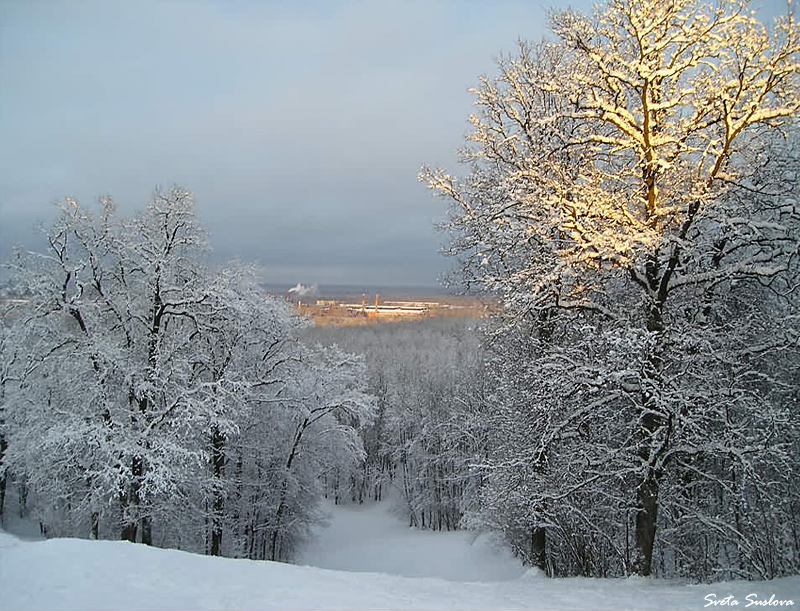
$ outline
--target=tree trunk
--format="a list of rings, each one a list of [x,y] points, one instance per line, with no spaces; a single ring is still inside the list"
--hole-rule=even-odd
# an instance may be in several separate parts
[[[212,446],[212,465],[214,477],[214,486],[212,510],[211,542],[210,555],[215,556],[221,555],[222,533],[222,513],[224,509],[224,497],[222,489],[222,479],[225,461],[224,450],[224,438],[218,429],[214,428],[212,432],[211,444]]]
[[[540,526],[532,527],[531,534],[530,557],[531,565],[547,573],[546,548],[546,529]]]
[[[4,526],[4,511],[7,481],[7,473],[4,467],[4,460],[7,444],[5,437],[0,433],[0,526]]]
[[[636,556],[634,561],[633,572],[642,576],[651,576],[652,560],[657,523],[659,483],[655,473],[649,472],[637,490],[637,497],[638,505],[636,517]]]
[[[211,542],[210,555],[215,556],[221,556],[222,531],[215,524],[212,529],[211,538]]]
[[[0,527],[4,526],[4,509],[7,480],[5,473],[0,477]]]
[[[19,506],[18,511],[19,517],[22,518],[26,517],[27,511],[27,502],[28,490],[27,485],[23,482],[18,483],[18,502]]]
[[[143,516],[140,521],[141,523],[141,542],[146,545],[152,545],[152,520],[150,516]]]
[[[139,512],[139,504],[140,502],[139,493],[143,471],[143,465],[140,457],[133,457],[131,464],[131,474],[132,478],[128,488],[128,494],[121,496],[122,509],[123,515],[123,524],[121,532],[121,540],[126,540],[135,543],[138,529],[136,517],[130,516],[131,510],[135,514]],[[142,527],[145,528],[145,521],[143,517],[142,522]]]
[[[5,401],[5,382],[0,383],[0,527],[4,526],[4,513],[5,499],[7,480],[7,472],[4,466],[5,462],[5,456],[8,445],[3,431],[5,428],[5,409],[3,405]]]
[[[137,527],[137,523],[127,523],[122,526],[120,539],[125,540],[136,543]]]
[[[93,511],[90,516],[90,539],[97,540],[99,539],[99,512]]]
[[[276,513],[274,530],[270,533],[269,546],[269,555],[267,559],[277,561],[278,559],[278,544],[280,537],[280,527],[282,523],[284,513],[287,507],[284,496],[282,492],[282,498]]]
[[[148,364],[153,372],[157,367],[156,351],[157,341],[159,336],[164,309],[160,293],[160,266],[157,265],[154,273],[156,279],[153,302],[153,320],[149,335],[148,350]],[[141,456],[137,456],[132,459],[131,471],[132,479],[130,486],[130,493],[127,506],[135,508],[137,514],[141,513],[141,500],[140,495],[141,483],[144,470],[144,464]],[[146,545],[152,545],[152,517],[142,515],[139,519],[141,530],[141,542]],[[149,419],[149,411],[150,398],[146,394],[137,400],[139,412],[144,416],[145,420]],[[136,536],[136,520],[132,520],[133,523],[123,526],[123,538],[135,542]],[[149,449],[149,441],[145,438],[144,446]]]
[[[661,349],[665,327],[663,311],[667,296],[668,278],[671,273],[675,263],[671,261],[667,269],[662,271],[657,254],[648,257],[645,267],[645,275],[649,286],[656,295],[655,302],[650,305],[647,312],[646,328],[649,332],[659,334],[648,358],[648,366],[643,375],[651,387],[643,389],[642,401],[643,405],[639,432],[640,436],[638,452],[644,473],[636,488],[637,502],[635,534],[635,556],[633,566],[633,573],[643,576],[650,576],[652,571],[652,560],[657,523],[660,473],[656,470],[657,454],[663,451],[668,444],[669,430],[666,431],[666,438],[662,440],[660,448],[654,447],[653,443],[659,431],[668,424],[658,408],[656,391],[660,387],[663,368]]]
[[[295,458],[299,449],[299,445],[304,432],[311,422],[308,417],[298,426],[291,450],[285,466],[285,475],[282,484],[281,494],[279,504],[276,512],[274,529],[270,537],[270,560],[277,560],[278,542],[284,514],[288,508],[288,478]]]

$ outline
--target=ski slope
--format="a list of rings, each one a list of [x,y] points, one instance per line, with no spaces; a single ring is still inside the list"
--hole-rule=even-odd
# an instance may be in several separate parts
[[[380,507],[335,508],[329,528],[300,554],[300,562],[318,566],[298,566],[267,562],[216,558],[122,542],[61,539],[30,541],[0,531],[0,609],[700,609],[710,605],[708,595],[719,601],[730,595],[739,602],[738,609],[747,608],[749,600],[768,601],[800,599],[800,576],[765,582],[741,582],[695,585],[643,579],[546,579],[526,571],[509,555],[494,549],[487,539],[472,540],[464,533],[433,533],[410,530]]]
[[[322,568],[358,572],[375,572],[407,577],[432,577],[455,581],[475,581],[480,582],[508,580],[520,577],[527,569],[507,550],[502,548],[488,536],[479,536],[465,532],[445,532],[437,533],[409,528],[407,523],[392,515],[390,503],[341,506],[328,505],[327,509],[331,516],[329,525],[319,530],[316,538],[299,553],[298,563]]]

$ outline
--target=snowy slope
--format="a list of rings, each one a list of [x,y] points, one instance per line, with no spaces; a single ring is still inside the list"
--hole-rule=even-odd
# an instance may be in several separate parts
[[[499,549],[488,536],[476,537],[468,532],[447,532],[437,533],[413,529],[390,513],[390,504],[386,502],[372,505],[327,506],[331,515],[329,526],[319,531],[317,538],[301,551],[298,563],[322,568],[362,572],[378,572],[407,577],[435,577],[455,581],[498,581],[519,578],[525,571],[525,567],[505,549]]]
[[[472,544],[465,533],[432,533],[411,531],[387,515],[383,507],[336,508],[329,529],[304,551],[300,561],[355,571],[384,571],[369,573],[209,557],[121,542],[62,539],[28,541],[0,531],[0,609],[518,609],[700,609],[710,604],[705,597],[714,593],[718,600],[731,595],[739,601],[738,609],[747,608],[747,595],[754,593],[759,600],[800,598],[800,576],[763,583],[737,583],[691,586],[654,580],[547,579],[530,576],[512,559],[493,550],[485,541]],[[386,572],[433,577],[403,577]]]

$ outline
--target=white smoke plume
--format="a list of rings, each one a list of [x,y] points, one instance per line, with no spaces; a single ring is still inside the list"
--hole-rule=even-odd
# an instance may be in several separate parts
[[[315,284],[308,286],[298,283],[293,287],[288,290],[288,293],[297,297],[303,298],[306,297],[315,297],[318,293],[318,286],[319,285]]]

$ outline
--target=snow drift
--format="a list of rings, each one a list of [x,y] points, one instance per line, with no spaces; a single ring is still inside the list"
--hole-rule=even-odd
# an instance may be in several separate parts
[[[693,609],[711,605],[706,597],[713,594],[719,600],[732,595],[744,609],[752,596],[761,601],[800,598],[800,576],[759,583],[738,582],[707,585],[687,585],[653,580],[546,579],[523,576],[509,581],[489,582],[458,582],[435,578],[408,578],[376,573],[355,573],[267,562],[216,558],[122,542],[61,539],[28,542],[0,531],[0,609],[278,609],[623,609]]]

